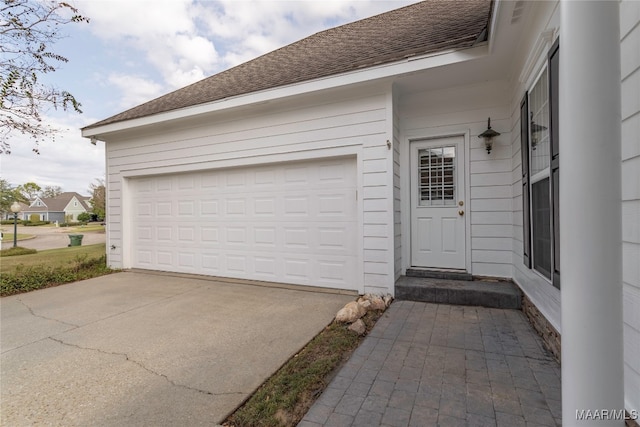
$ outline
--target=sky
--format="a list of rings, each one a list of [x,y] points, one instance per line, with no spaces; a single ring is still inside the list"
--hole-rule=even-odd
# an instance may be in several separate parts
[[[256,1],[242,0],[201,1],[187,0],[77,0],[68,2],[90,19],[89,23],[75,23],[62,27],[66,36],[50,47],[52,51],[66,57],[69,61],[44,78],[47,82],[74,95],[82,105],[83,114],[52,110],[44,112],[44,120],[59,130],[54,140],[39,145],[39,155],[33,152],[33,142],[14,133],[10,138],[11,155],[0,154],[0,176],[16,186],[31,181],[41,186],[59,186],[64,190],[89,195],[89,185],[105,177],[104,143],[99,141],[95,146],[81,136],[81,128],[172,91],[328,28],[365,18],[416,2],[409,0],[260,0]]]

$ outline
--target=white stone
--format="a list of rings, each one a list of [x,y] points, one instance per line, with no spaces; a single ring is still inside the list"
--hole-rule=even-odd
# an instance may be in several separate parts
[[[354,322],[362,317],[366,313],[366,309],[364,309],[357,301],[353,301],[346,304],[343,308],[339,310],[336,316],[336,321],[344,323],[350,323]]]
[[[359,335],[363,335],[366,331],[366,327],[362,319],[358,319],[352,324],[348,327],[348,329],[358,334]]]
[[[359,300],[358,304],[365,310],[365,312],[371,309],[371,302],[368,300],[364,300],[360,302]]]
[[[387,305],[382,297],[378,296],[373,296],[371,300],[370,299],[371,303],[370,310],[380,310],[384,311],[387,307]]]

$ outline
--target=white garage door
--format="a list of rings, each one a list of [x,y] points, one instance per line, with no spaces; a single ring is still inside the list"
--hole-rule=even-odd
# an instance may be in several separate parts
[[[348,289],[357,289],[357,256],[356,167],[352,158],[313,161],[140,178],[131,180],[133,267],[138,268]]]

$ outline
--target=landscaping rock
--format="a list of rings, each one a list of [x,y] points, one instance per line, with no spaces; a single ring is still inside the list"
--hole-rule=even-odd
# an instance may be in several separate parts
[[[348,329],[358,334],[359,335],[363,335],[366,331],[366,327],[362,319],[358,319],[352,324],[348,327]]]
[[[364,301],[359,301],[358,303],[365,311],[365,312],[371,309],[371,302],[368,300],[362,300]]]
[[[388,294],[384,297],[384,301],[387,308],[388,308],[393,300],[393,297],[389,294]]]
[[[379,310],[384,311],[387,307],[387,305],[382,297],[378,296],[372,296],[371,300],[370,301],[370,309],[373,310]]]
[[[357,301],[353,301],[346,304],[343,308],[339,310],[336,316],[336,321],[344,323],[350,323],[354,322],[362,317],[366,313],[366,309],[361,306]]]

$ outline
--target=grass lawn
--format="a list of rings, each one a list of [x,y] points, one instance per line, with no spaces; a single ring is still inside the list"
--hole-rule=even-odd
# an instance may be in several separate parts
[[[102,225],[97,224],[99,225],[89,224],[91,225],[62,228],[66,232],[71,233],[94,232],[105,232],[105,227]]]
[[[44,265],[55,267],[65,266],[75,262],[78,256],[84,257],[86,253],[87,259],[99,258],[106,253],[105,244],[98,244],[96,245],[77,246],[71,247],[39,251],[35,254],[22,255],[2,257],[0,263],[0,269],[3,274],[14,272],[17,266],[22,265],[26,267]]]
[[[12,242],[14,238],[14,234],[12,233],[3,233],[3,242]],[[18,233],[17,238],[18,241],[23,240],[27,240],[35,237],[34,235],[28,234],[22,234]]]

